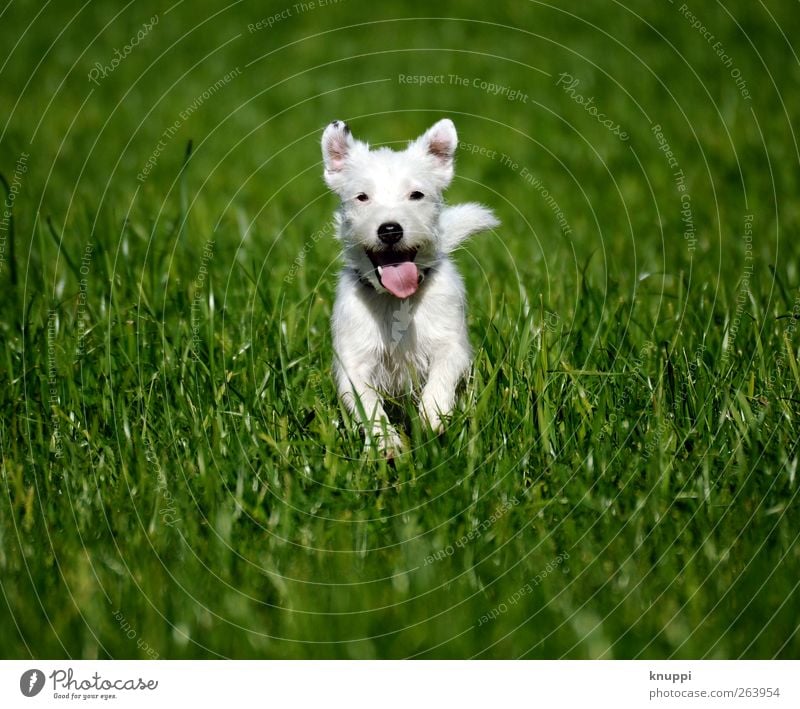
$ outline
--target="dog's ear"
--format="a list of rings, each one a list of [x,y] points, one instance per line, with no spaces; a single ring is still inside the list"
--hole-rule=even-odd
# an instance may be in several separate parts
[[[457,132],[453,123],[450,119],[441,119],[430,128],[417,140],[417,144],[432,160],[433,166],[440,184],[440,189],[444,189],[452,180],[454,168],[454,157],[458,142]]]
[[[340,177],[355,142],[348,125],[343,121],[335,120],[327,126],[322,137],[322,150],[324,166],[324,177],[327,184],[332,190],[336,190],[341,181]]]

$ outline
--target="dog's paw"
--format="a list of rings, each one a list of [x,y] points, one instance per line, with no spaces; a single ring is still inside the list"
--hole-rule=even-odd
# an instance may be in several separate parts
[[[388,460],[392,460],[400,456],[404,451],[404,446],[402,438],[393,426],[389,425],[385,427],[375,428],[367,439],[366,444],[368,450],[373,450],[383,457]]]
[[[443,434],[446,427],[447,420],[450,415],[450,407],[446,401],[444,406],[430,396],[423,395],[419,405],[419,414],[422,421],[428,428],[432,432],[439,436]]]
[[[445,422],[437,409],[432,406],[430,407],[431,411],[423,405],[420,410],[420,414],[423,421],[430,430],[437,435],[443,434],[445,430]]]

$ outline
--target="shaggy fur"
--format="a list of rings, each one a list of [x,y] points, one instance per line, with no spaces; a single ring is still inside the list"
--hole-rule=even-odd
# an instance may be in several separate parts
[[[389,458],[401,451],[401,439],[384,412],[381,396],[418,392],[420,414],[433,430],[442,431],[443,421],[454,407],[456,387],[470,366],[471,352],[467,336],[464,285],[448,255],[470,235],[499,225],[491,211],[475,203],[445,207],[441,194],[452,181],[457,135],[452,121],[443,118],[400,153],[384,147],[374,150],[354,138],[345,122],[335,121],[324,130],[322,145],[325,183],[342,199],[335,218],[345,265],[340,275],[332,319],[335,377],[340,397],[365,428],[368,446],[373,440]]]

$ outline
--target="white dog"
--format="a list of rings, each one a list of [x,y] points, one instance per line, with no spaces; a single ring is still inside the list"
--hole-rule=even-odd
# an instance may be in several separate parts
[[[420,388],[419,405],[421,417],[436,431],[442,431],[444,418],[453,410],[457,385],[469,368],[471,357],[465,318],[465,295],[463,283],[448,255],[470,235],[499,225],[491,211],[479,204],[443,205],[442,192],[452,180],[457,136],[452,120],[442,119],[400,153],[387,148],[370,150],[368,145],[353,138],[348,126],[339,120],[327,125],[322,138],[325,183],[342,199],[335,221],[345,263],[340,276],[332,319],[335,377],[340,397],[364,427],[368,446],[372,440],[390,458],[402,451],[401,439],[386,417],[381,395],[399,395]]]

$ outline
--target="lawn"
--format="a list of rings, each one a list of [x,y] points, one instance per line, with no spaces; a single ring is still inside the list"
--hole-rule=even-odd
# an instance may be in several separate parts
[[[0,657],[19,658],[796,658],[800,655],[800,522],[797,475],[800,433],[800,178],[796,124],[800,89],[797,7],[791,2],[659,3],[375,3],[318,1],[313,4],[176,2],[7,4],[0,11],[0,202],[0,591]],[[331,378],[330,314],[339,261],[330,223],[336,200],[322,182],[319,142],[324,125],[338,117],[371,144],[401,146],[445,115],[455,120],[461,144],[448,202],[479,201],[493,207],[503,225],[466,243],[456,256],[466,283],[475,363],[452,423],[440,438],[426,433],[405,400],[409,452],[390,465],[370,451],[338,402]]]

